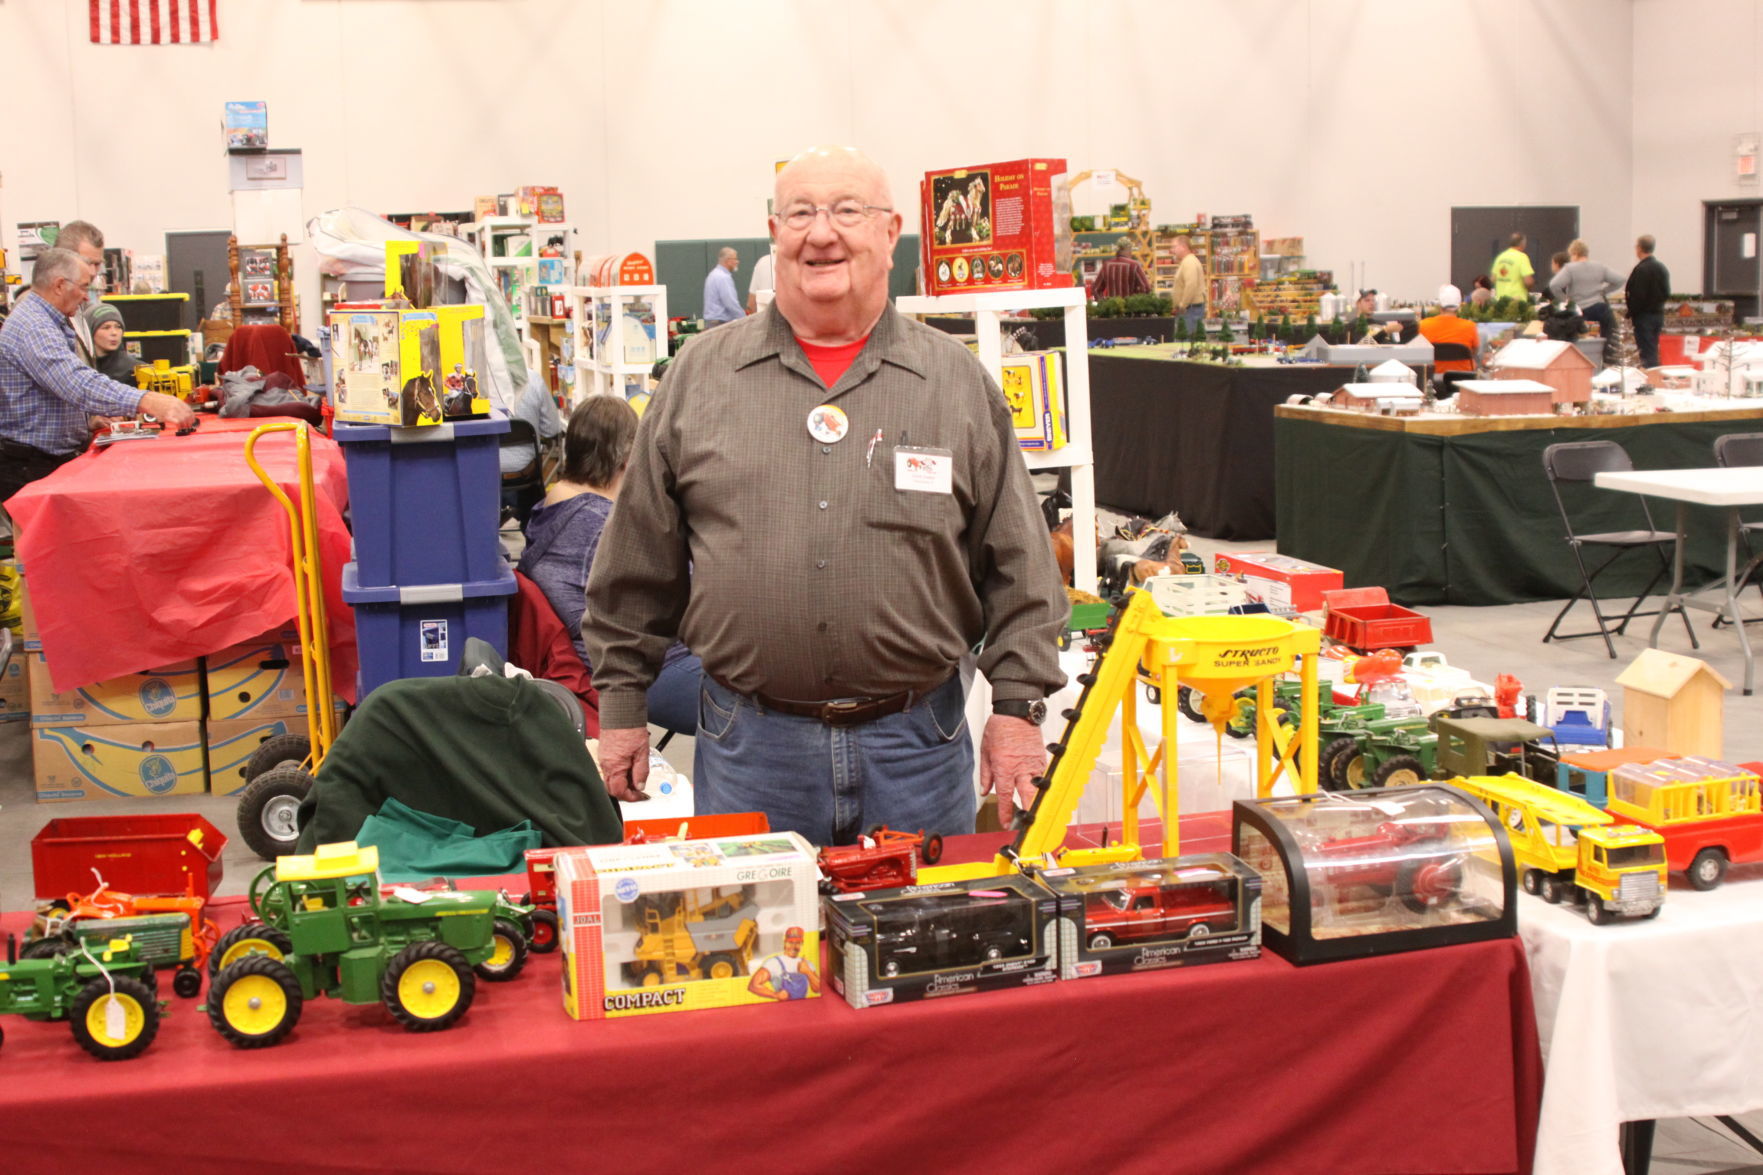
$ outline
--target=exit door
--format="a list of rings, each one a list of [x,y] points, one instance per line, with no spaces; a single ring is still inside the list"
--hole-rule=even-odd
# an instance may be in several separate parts
[[[1579,206],[1483,206],[1452,208],[1452,242],[1451,281],[1467,297],[1477,276],[1489,273],[1493,259],[1507,248],[1511,233],[1522,232],[1527,236],[1526,252],[1535,271],[1533,291],[1545,293],[1550,275],[1548,260],[1554,253],[1564,251],[1579,232]]]
[[[1763,226],[1763,206],[1757,200],[1705,202],[1704,287],[1710,297],[1733,299],[1739,318],[1757,315],[1760,291],[1763,287],[1763,265],[1759,262],[1760,230]]]

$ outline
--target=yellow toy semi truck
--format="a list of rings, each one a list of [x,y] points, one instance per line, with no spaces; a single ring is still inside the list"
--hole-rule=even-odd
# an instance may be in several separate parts
[[[1664,839],[1656,832],[1634,825],[1616,823],[1616,817],[1580,799],[1513,773],[1500,776],[1457,777],[1449,782],[1485,803],[1505,825],[1525,890],[1555,904],[1565,900],[1584,905],[1589,920],[1599,926],[1622,916],[1647,919],[1656,916],[1664,899],[1667,869]]]

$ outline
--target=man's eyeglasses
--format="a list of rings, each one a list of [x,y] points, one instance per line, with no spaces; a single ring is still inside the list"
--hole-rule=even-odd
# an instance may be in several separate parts
[[[853,228],[862,224],[876,212],[892,212],[893,208],[863,204],[855,200],[843,200],[831,206],[795,205],[776,216],[780,223],[793,231],[805,231],[814,223],[819,214],[825,212],[832,223],[845,228]]]

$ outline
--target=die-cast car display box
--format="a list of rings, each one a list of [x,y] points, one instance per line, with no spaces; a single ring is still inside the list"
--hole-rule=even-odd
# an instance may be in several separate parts
[[[1043,870],[1037,876],[1059,899],[1060,975],[1067,979],[1258,957],[1260,953],[1260,875],[1226,853]]]
[[[1263,940],[1273,951],[1298,964],[1509,937],[1514,933],[1515,870],[1511,847],[1498,823],[1485,806],[1459,790],[1443,785],[1424,785],[1236,801],[1233,807],[1233,853],[1263,877],[1261,921]]]
[[[1052,982],[1058,979],[1056,940],[1052,926],[1059,899],[1025,875],[1009,875],[834,895],[824,901],[829,948],[828,970],[832,987],[856,1008],[890,1003]]]

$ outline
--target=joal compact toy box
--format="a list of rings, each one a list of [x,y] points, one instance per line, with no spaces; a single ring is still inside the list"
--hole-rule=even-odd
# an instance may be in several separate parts
[[[565,1008],[575,1019],[593,1019],[814,998],[821,990],[815,850],[798,834],[786,831],[755,835],[564,850],[555,857]]]

